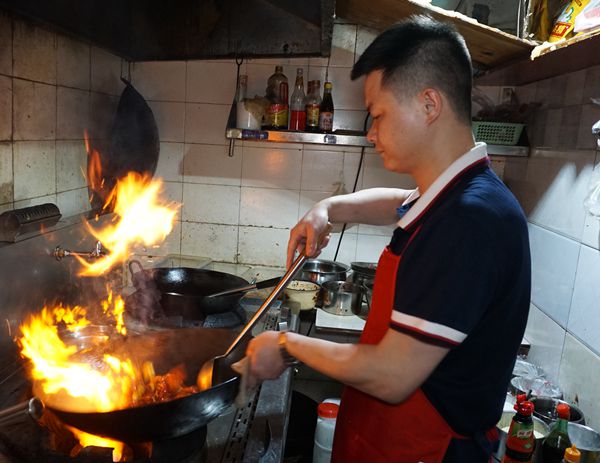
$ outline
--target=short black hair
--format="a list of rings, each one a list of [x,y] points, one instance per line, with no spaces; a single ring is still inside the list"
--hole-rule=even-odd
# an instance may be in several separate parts
[[[379,35],[369,46],[354,65],[351,75],[352,80],[380,69],[383,73],[381,86],[393,89],[399,96],[414,95],[424,88],[431,87],[437,89],[445,95],[457,116],[466,123],[470,123],[471,116],[472,68],[470,55],[463,38],[452,25],[437,21],[428,16],[418,15],[399,22]]]

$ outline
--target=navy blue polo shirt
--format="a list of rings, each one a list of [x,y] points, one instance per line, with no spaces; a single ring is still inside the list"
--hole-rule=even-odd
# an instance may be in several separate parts
[[[402,255],[398,266],[391,328],[430,343],[446,346],[451,350],[421,387],[425,395],[457,433],[468,436],[481,435],[482,431],[493,428],[500,418],[517,351],[525,329],[530,301],[531,270],[527,224],[522,209],[512,194],[490,168],[483,145],[475,148],[444,173],[445,177],[426,192],[430,196],[411,200],[398,211],[403,215],[389,245],[393,253]]]

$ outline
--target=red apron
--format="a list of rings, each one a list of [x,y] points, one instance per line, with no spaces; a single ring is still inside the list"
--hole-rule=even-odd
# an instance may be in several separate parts
[[[375,463],[384,462],[413,463],[441,463],[445,455],[451,439],[463,437],[454,432],[430,402],[420,388],[402,403],[393,405],[382,401],[351,387],[346,387],[342,396],[341,407],[337,418],[332,457],[332,463]],[[359,343],[374,344],[379,343],[389,328],[394,300],[394,291],[398,266],[401,258],[386,248],[380,257],[377,269],[371,309]],[[410,241],[418,232],[420,227],[416,227],[411,236]]]

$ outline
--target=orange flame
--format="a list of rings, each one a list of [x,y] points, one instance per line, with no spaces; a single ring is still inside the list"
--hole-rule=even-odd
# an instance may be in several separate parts
[[[144,386],[142,375],[131,359],[122,359],[104,352],[92,345],[87,355],[81,355],[87,350],[79,351],[77,346],[64,340],[59,331],[59,325],[64,324],[67,331],[73,333],[78,328],[91,322],[85,317],[86,309],[77,306],[73,308],[60,306],[53,309],[44,306],[40,314],[33,315],[20,327],[21,335],[18,340],[22,355],[31,360],[31,375],[34,380],[35,393],[39,395],[50,404],[60,404],[60,409],[82,412],[103,412],[128,407],[140,397],[143,392]],[[122,313],[117,315],[124,302],[118,296],[114,301],[111,294],[102,304],[105,314],[116,318],[116,324],[122,323]],[[120,333],[125,332],[122,325]]]
[[[118,462],[123,461],[123,456],[125,444],[121,442],[86,433],[70,426],[66,426],[75,436],[79,441],[82,448],[90,446],[94,446],[108,448],[112,448],[113,452],[112,456],[113,462]]]
[[[76,256],[84,268],[79,274],[83,276],[94,276],[101,275],[108,271],[113,265],[126,261],[130,255],[133,246],[138,245],[151,246],[163,242],[172,230],[174,221],[180,204],[163,202],[160,198],[162,187],[162,181],[158,179],[152,179],[150,175],[144,175],[134,172],[129,172],[125,177],[118,179],[115,187],[104,198],[104,210],[113,210],[116,215],[115,223],[104,228],[96,230],[87,224],[89,231],[110,251],[108,256],[91,262]],[[100,157],[98,151],[91,147],[86,132],[86,148],[89,157],[88,166],[88,181],[91,189],[102,196],[105,185],[102,176]]]

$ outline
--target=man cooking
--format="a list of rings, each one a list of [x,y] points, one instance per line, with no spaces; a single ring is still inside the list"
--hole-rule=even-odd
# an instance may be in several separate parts
[[[470,121],[472,76],[471,60],[463,39],[452,27],[425,17],[411,17],[379,35],[353,67],[352,80],[364,76],[365,103],[373,121],[368,135],[389,171],[411,174],[418,187],[414,190],[375,188],[319,201],[291,231],[288,249],[288,266],[296,251],[306,244],[309,255],[318,255],[317,238],[329,223],[397,224],[389,245],[383,250],[377,268],[371,310],[359,344],[340,344],[289,333],[265,332],[248,344],[251,381],[277,378],[294,358],[345,384],[333,447],[333,462],[474,463],[487,462],[493,449],[495,425],[501,414],[508,383],[526,323],[530,296],[530,258],[526,220],[516,200],[490,168],[485,144],[474,144]]]

